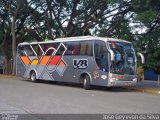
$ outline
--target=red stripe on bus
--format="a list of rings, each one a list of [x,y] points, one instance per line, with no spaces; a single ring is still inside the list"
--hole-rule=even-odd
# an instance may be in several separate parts
[[[51,60],[49,64],[50,65],[57,65],[57,64],[61,58],[61,56],[54,56]]]

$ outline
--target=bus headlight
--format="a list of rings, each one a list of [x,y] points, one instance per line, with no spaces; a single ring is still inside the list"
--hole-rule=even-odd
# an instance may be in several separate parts
[[[101,78],[105,80],[106,78],[107,80],[107,76],[105,75],[101,75]]]
[[[131,79],[136,82],[137,80],[137,78],[133,78],[135,79]]]
[[[110,78],[110,82],[115,82],[116,79],[114,78]]]

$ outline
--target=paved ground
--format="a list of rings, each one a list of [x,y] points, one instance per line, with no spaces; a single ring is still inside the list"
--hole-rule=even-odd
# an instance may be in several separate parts
[[[3,113],[8,112],[13,113],[17,112],[18,113],[24,113],[33,114],[37,113],[44,114],[92,114],[115,113],[139,113],[137,114],[144,113],[160,113],[160,95],[156,94],[149,94],[138,92],[132,90],[121,88],[117,88],[112,90],[107,90],[104,88],[96,87],[92,90],[87,90],[89,91],[84,90],[81,86],[75,85],[59,83],[57,84],[49,82],[33,83],[27,80],[15,77],[4,77],[0,76],[0,112]]]
[[[127,87],[127,89],[131,89],[136,91],[152,94],[160,94],[160,81],[147,80],[143,80],[136,85],[138,86],[131,87]]]
[[[160,81],[148,80],[142,80],[140,84],[138,85],[141,87],[147,88],[151,88],[160,89]]]

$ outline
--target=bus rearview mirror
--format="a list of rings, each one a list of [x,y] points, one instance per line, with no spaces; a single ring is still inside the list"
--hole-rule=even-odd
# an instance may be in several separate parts
[[[115,56],[113,50],[112,51],[110,48],[109,53],[110,51],[111,61],[115,61]]]
[[[145,59],[143,54],[138,52],[137,54],[141,57],[141,63],[144,64],[145,63]]]

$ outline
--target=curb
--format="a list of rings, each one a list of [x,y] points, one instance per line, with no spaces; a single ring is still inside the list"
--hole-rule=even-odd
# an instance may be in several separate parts
[[[149,88],[135,87],[125,87],[128,89],[133,90],[139,92],[147,93],[152,94],[160,94],[160,89],[153,88]]]
[[[0,77],[9,78],[17,77],[15,75],[7,74],[0,74]]]

